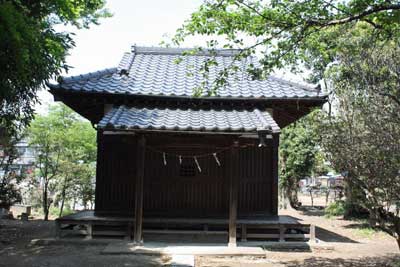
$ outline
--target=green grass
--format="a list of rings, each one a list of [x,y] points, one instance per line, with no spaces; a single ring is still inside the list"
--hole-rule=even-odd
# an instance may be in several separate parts
[[[343,216],[345,212],[345,205],[344,201],[337,201],[330,204],[325,208],[324,212],[325,212],[324,216],[327,218],[329,218],[339,216]]]
[[[54,216],[57,216],[58,218],[60,210],[58,207],[51,206],[53,207],[50,207],[49,215],[50,214]],[[72,211],[68,206],[65,206],[63,210],[62,216],[68,215],[74,213],[73,209]]]
[[[379,230],[374,229],[370,227],[364,227],[366,228],[362,228],[354,229],[356,235],[357,235],[364,238],[368,238],[369,239],[373,237],[377,234],[381,233],[381,231]]]
[[[360,237],[361,238],[371,239],[376,237],[380,235],[385,235],[387,234],[378,228],[374,228],[370,226],[369,225],[367,220],[357,220],[357,224],[355,224],[351,227],[354,234]]]
[[[400,260],[398,260],[393,263],[393,267],[400,267]]]

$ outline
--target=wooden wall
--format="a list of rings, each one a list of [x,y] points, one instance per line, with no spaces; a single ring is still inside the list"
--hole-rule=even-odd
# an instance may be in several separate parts
[[[134,136],[109,135],[103,136],[98,133],[98,154],[96,180],[96,188],[95,207],[96,211],[102,211],[106,213],[110,213],[123,214],[128,212],[133,214],[134,206],[135,179],[136,171],[135,165],[136,151],[136,140],[132,138]]]
[[[185,137],[183,141],[175,137],[174,141],[163,138],[163,142],[158,142],[158,136],[146,135],[148,149],[146,149],[144,189],[144,216],[217,217],[227,217],[229,209],[228,203],[229,197],[230,149],[218,154],[221,165],[219,167],[212,156],[197,158],[202,171],[199,172],[193,158],[183,158],[181,166],[179,162],[179,158],[171,154],[184,155],[203,154],[221,150],[233,142],[224,136],[212,139],[205,137],[191,141],[191,137]],[[134,210],[136,140],[134,135],[99,135],[98,142],[98,158],[96,192],[96,212],[105,214],[132,215]],[[239,165],[240,177],[238,211],[240,216],[274,213],[273,200],[276,193],[272,176],[272,147],[259,148],[255,146],[244,146],[250,142],[242,142],[239,152],[240,166]],[[170,152],[166,156],[167,165],[164,165],[163,154],[155,150]],[[221,142],[217,141],[221,137]]]

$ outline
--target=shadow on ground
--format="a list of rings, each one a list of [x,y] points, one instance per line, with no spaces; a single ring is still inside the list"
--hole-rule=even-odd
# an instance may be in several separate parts
[[[354,258],[350,259],[338,258],[312,257],[303,259],[288,261],[281,260],[277,261],[268,259],[268,257],[263,259],[251,259],[248,257],[224,258],[212,257],[196,257],[196,267],[240,267],[244,266],[249,267],[397,267],[400,261],[400,255],[389,255],[377,257]]]
[[[14,220],[0,220],[0,266],[15,267],[24,266],[47,266],[62,267],[73,266],[77,267],[82,266],[135,266],[139,267],[154,266],[163,266],[170,260],[164,256],[121,255],[100,255],[104,249],[106,245],[87,245],[83,243],[80,245],[73,244],[47,245],[32,245],[30,240],[39,238],[42,239],[54,236],[54,221],[50,221],[46,222],[41,220],[24,221]]]
[[[306,243],[302,243],[295,246],[291,246],[286,244],[282,244],[281,246],[278,244],[274,244],[269,246],[267,245],[262,246],[262,247],[265,251],[274,252],[282,252],[297,253],[312,252],[312,249],[310,245]]]
[[[326,207],[320,206],[302,206],[297,210],[301,211],[302,214],[306,216],[324,216],[325,214],[324,208]]]
[[[320,240],[326,242],[332,242],[351,243],[360,243],[358,242],[345,236],[339,234],[320,227],[316,226],[316,237]]]
[[[148,255],[102,255],[101,252],[104,248],[104,246],[98,245],[81,246],[73,245],[54,245],[50,246],[28,246],[24,249],[18,248],[19,249],[12,248],[4,250],[0,255],[1,259],[0,266],[11,266],[15,267],[24,266],[51,266],[58,267],[77,266],[132,266],[138,267],[157,266],[163,266],[170,260],[168,256]]]
[[[367,229],[371,229],[371,230],[375,228],[373,228],[366,222],[354,222],[356,223],[349,224],[344,226],[344,228],[351,229],[360,229],[358,230]],[[377,228],[376,230],[378,230]]]
[[[399,266],[400,262],[400,256],[396,255],[386,255],[388,256],[374,257],[368,257],[352,259],[335,258],[329,259],[331,258],[312,257],[304,260],[300,262],[296,261],[288,262],[284,263],[284,267],[392,267]]]

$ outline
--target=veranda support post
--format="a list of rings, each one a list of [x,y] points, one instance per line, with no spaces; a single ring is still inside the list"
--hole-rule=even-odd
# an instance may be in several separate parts
[[[231,149],[230,177],[230,186],[229,209],[229,241],[228,246],[232,247],[236,247],[236,241],[237,233],[236,235],[237,225],[237,214],[238,192],[238,183],[239,173],[238,175],[239,167],[238,169],[239,163],[239,145],[237,141],[235,141],[233,146]]]
[[[138,137],[137,152],[137,160],[136,158],[137,163],[136,167],[137,167],[136,183],[135,188],[135,214],[134,243],[138,245],[143,244],[143,240],[142,236],[143,232],[142,226],[143,218],[143,182],[144,178],[145,158],[145,150],[146,142],[145,137],[142,135]]]

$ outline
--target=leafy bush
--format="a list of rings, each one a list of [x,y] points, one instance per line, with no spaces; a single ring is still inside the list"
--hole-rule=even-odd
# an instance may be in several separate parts
[[[8,210],[12,205],[21,201],[22,200],[20,192],[14,185],[10,183],[9,184],[3,183],[5,184],[0,185],[0,208],[4,208]]]
[[[343,201],[337,201],[328,205],[325,209],[325,215],[326,217],[339,216],[343,216],[345,212],[346,207],[345,206],[345,202]]]
[[[57,207],[51,206],[49,212],[52,216],[58,217],[59,215],[60,209]],[[65,206],[63,209],[62,217],[63,216],[68,215],[74,213],[73,209],[72,211],[68,206]]]

